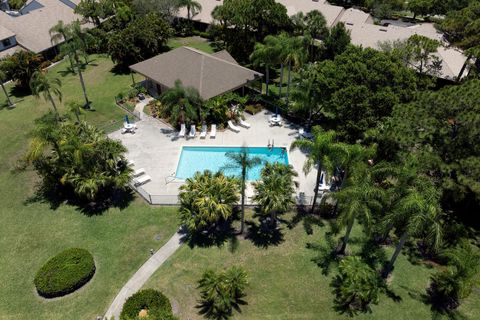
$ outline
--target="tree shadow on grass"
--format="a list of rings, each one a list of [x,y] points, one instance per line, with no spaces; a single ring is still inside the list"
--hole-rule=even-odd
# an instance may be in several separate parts
[[[223,312],[214,307],[213,301],[199,301],[195,308],[199,309],[198,313],[208,319],[219,320],[223,320],[231,318],[233,314],[233,310],[238,311],[236,312],[241,313],[241,309],[240,306],[249,305],[246,301],[241,298],[235,300],[232,304],[232,309],[228,311]]]
[[[282,230],[277,224],[274,228],[269,221],[263,219],[258,223],[251,221],[247,221],[246,223],[248,227],[246,239],[251,240],[254,245],[261,248],[267,248],[271,246],[277,246],[284,241],[284,236]]]
[[[10,89],[10,95],[17,98],[23,98],[28,96],[31,95],[31,90],[28,88],[24,88],[20,86],[16,85]],[[17,104],[20,101],[16,101]]]
[[[199,247],[206,248],[214,246],[220,247],[228,242],[230,251],[235,251],[238,247],[238,241],[235,229],[232,225],[232,221],[230,220],[219,224],[210,230],[206,230],[193,233],[185,233],[185,241],[189,246],[190,248]]]
[[[74,195],[74,193],[69,190],[63,190],[60,188],[53,188],[45,186],[43,183],[37,185],[35,193],[24,201],[25,206],[32,203],[47,203],[52,210],[56,210],[63,204],[74,206],[76,210],[87,216],[93,216],[102,215],[103,213],[111,208],[117,208],[121,210],[127,208],[136,196],[130,188],[122,189],[115,189],[107,192],[103,192],[102,196],[94,202],[81,199]]]
[[[131,74],[131,71],[128,66],[127,66],[120,64],[116,64],[111,68],[110,72],[114,74],[115,75],[127,75]]]
[[[322,269],[322,274],[328,276],[333,267],[337,267],[342,257],[338,255],[336,251],[336,242],[331,232],[327,232],[325,235],[325,243],[320,244],[312,243],[307,243],[306,248],[311,250],[315,252],[316,256],[311,259],[314,263]]]
[[[287,228],[292,229],[295,227],[301,222],[303,222],[303,226],[305,230],[305,232],[309,235],[313,234],[313,227],[316,226],[323,227],[324,224],[320,216],[316,215],[312,215],[312,214],[306,210],[308,209],[304,206],[298,206],[295,214],[289,222],[287,222]]]

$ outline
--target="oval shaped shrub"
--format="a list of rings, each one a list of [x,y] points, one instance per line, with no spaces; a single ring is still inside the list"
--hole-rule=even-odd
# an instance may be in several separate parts
[[[126,300],[120,316],[120,320],[127,320],[140,318],[144,317],[150,320],[166,320],[175,319],[172,314],[172,310],[171,305],[167,297],[157,290],[151,289],[145,289],[134,294]]]
[[[34,281],[37,291],[42,297],[50,298],[62,296],[72,292],[78,289],[88,282],[93,276],[95,272],[95,265],[93,257],[87,250],[78,248],[70,248],[58,254],[46,262],[36,275]]]

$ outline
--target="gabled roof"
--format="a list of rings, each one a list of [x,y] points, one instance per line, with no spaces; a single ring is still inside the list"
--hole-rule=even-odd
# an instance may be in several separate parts
[[[2,40],[15,36],[15,33],[8,29],[0,25],[0,40]]]
[[[235,61],[227,52],[222,51],[215,54],[208,54],[189,47],[181,47],[130,66],[130,69],[166,87],[170,88],[174,86],[176,80],[180,80],[184,86],[189,86],[193,87],[199,91],[201,97],[206,100],[232,90],[242,87],[248,82],[262,76],[262,74],[239,65]]]
[[[77,0],[32,0],[22,10],[22,14],[18,16],[12,16],[0,10],[0,25],[12,31],[16,36],[16,40],[19,45],[35,53],[39,53],[52,47],[53,45],[50,39],[49,29],[55,25],[61,20],[66,24],[73,22],[75,20],[82,20],[81,16],[74,14],[73,9]]]

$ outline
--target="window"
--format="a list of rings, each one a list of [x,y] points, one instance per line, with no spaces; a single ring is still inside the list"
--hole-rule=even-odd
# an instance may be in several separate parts
[[[3,40],[2,39],[2,43],[4,47],[8,47],[12,45],[10,44],[12,44],[10,39],[8,38]]]

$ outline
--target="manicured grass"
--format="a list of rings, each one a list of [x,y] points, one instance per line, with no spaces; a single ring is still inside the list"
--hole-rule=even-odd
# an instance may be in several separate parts
[[[168,296],[174,306],[178,306],[180,319],[202,319],[196,307],[199,295],[197,287],[197,281],[208,267],[215,270],[223,269],[234,265],[243,267],[247,271],[249,278],[246,300],[249,304],[241,307],[241,314],[235,313],[233,319],[348,319],[333,310],[333,298],[331,292],[330,282],[335,273],[335,269],[327,276],[322,275],[322,270],[311,259],[317,255],[314,250],[306,248],[306,244],[311,242],[318,243],[324,242],[324,234],[326,227],[314,227],[314,235],[307,235],[301,224],[290,230],[283,228],[284,242],[266,249],[254,245],[248,240],[241,240],[236,251],[232,253],[227,244],[223,247],[195,248],[184,246],[155,273],[145,287],[159,289]],[[357,319],[431,319],[430,307],[420,301],[420,295],[424,293],[428,283],[431,270],[423,266],[414,266],[402,255],[398,260],[391,286],[392,291],[401,298],[401,302],[396,302],[382,294],[379,305],[373,307],[373,314],[358,315]],[[480,298],[480,294],[475,293],[465,302],[461,309],[462,313],[473,319],[480,314],[479,307],[474,304]],[[361,235],[358,227],[351,242],[358,242]],[[358,245],[351,250],[358,251]],[[387,255],[392,253],[389,247]]]
[[[192,36],[194,37],[178,38],[173,38],[168,41],[167,45],[172,49],[177,48],[183,46],[188,46],[202,51],[208,53],[213,53],[214,49],[213,48],[208,40],[197,36]]]
[[[175,208],[152,208],[136,198],[127,208],[113,208],[98,216],[86,216],[75,207],[64,204],[53,210],[48,203],[33,199],[37,177],[32,171],[16,173],[12,171],[28,146],[28,136],[33,126],[33,120],[46,112],[51,107],[45,101],[27,96],[22,98],[13,97],[15,101],[19,101],[14,109],[0,108],[0,212],[0,319],[92,319],[104,313],[115,296],[128,279],[150,256],[149,250],[161,247],[175,231],[178,225]],[[71,246],[87,249],[94,257],[97,270],[90,282],[76,292],[64,297],[47,301],[37,295],[33,281],[36,273],[47,260]],[[88,122],[102,126],[113,120],[122,120],[124,112],[113,104],[115,93],[128,87],[132,81],[130,75],[111,73],[113,65],[107,57],[93,56],[93,61],[84,72],[88,93],[95,111],[87,111],[85,115]],[[82,103],[82,92],[76,75],[69,74],[61,76],[66,64],[62,63],[49,70],[49,75],[58,75],[62,80],[64,101],[74,100]]]

